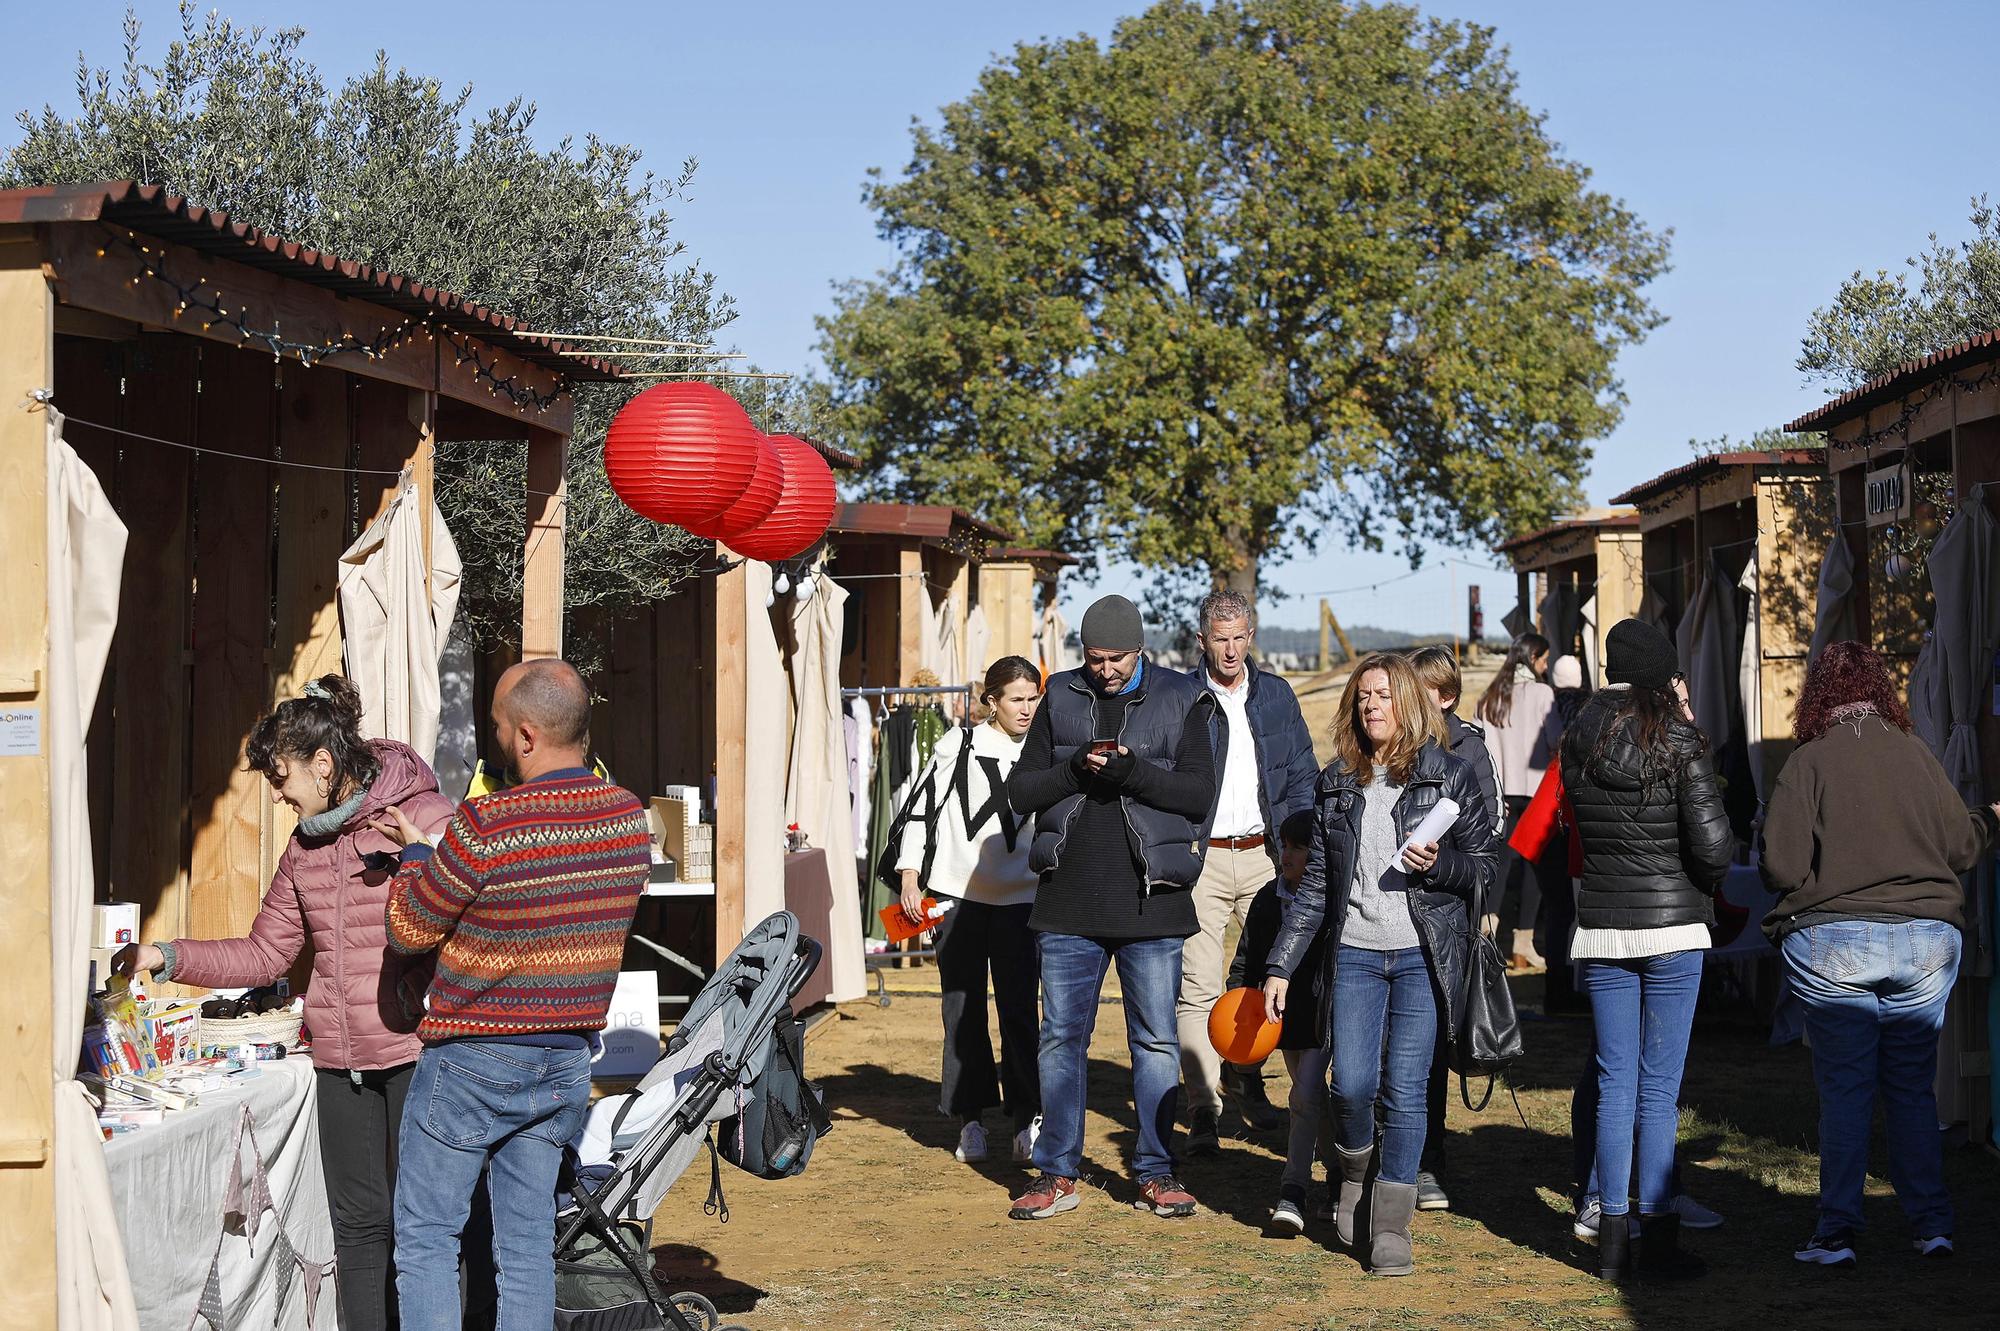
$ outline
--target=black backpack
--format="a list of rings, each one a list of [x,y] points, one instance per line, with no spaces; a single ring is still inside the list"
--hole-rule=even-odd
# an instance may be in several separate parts
[[[781,1179],[799,1174],[806,1168],[816,1142],[832,1128],[821,1088],[804,1075],[804,1026],[787,1006],[778,1017],[765,1063],[742,1093],[738,1112],[715,1125],[720,1156],[747,1172],[764,1179]]]

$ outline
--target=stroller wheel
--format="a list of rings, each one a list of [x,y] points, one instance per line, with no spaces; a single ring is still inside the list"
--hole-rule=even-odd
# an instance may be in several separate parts
[[[670,1296],[669,1301],[673,1308],[692,1324],[695,1331],[719,1331],[720,1325],[719,1313],[713,1303],[700,1294],[691,1292],[680,1292]]]

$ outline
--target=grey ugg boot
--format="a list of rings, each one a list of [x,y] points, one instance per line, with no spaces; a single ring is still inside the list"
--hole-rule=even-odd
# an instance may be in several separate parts
[[[1340,1173],[1335,1219],[1337,1240],[1345,1247],[1353,1247],[1356,1240],[1355,1213],[1362,1200],[1366,1176],[1373,1154],[1372,1147],[1353,1153],[1343,1147],[1336,1147],[1336,1157]]]
[[[1387,1183],[1378,1178],[1375,1182],[1370,1207],[1370,1273],[1379,1276],[1399,1276],[1411,1274],[1414,1268],[1410,1226],[1416,1203],[1416,1185]]]

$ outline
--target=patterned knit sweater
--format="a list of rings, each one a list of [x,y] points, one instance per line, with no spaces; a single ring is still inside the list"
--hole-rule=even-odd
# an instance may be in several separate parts
[[[386,910],[389,942],[400,953],[440,952],[418,1036],[428,1043],[458,1038],[514,1037],[601,1030],[613,994],[627,932],[650,869],[648,825],[637,797],[583,769],[569,769],[460,804],[434,852],[419,842],[406,850]]]

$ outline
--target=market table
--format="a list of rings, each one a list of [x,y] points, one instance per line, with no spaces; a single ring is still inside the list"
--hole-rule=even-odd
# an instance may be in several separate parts
[[[307,1057],[293,1057],[259,1064],[260,1075],[203,1095],[194,1107],[171,1113],[160,1123],[106,1141],[106,1160],[141,1328],[147,1331],[187,1331],[206,1296],[222,1317],[218,1327],[328,1330],[337,1327],[332,1230],[322,1171],[313,1070]]]

